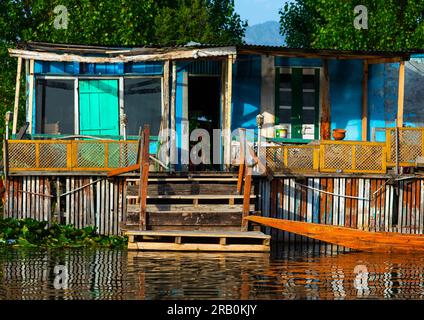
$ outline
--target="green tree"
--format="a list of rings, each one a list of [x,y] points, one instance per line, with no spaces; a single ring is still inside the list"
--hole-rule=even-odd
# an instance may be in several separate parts
[[[350,50],[354,49],[383,50],[402,50],[424,47],[424,0],[346,0],[342,1],[320,0],[297,0],[291,3],[286,4],[280,12],[281,33],[286,36],[287,44],[292,47],[317,48],[329,48]],[[368,29],[357,30],[354,26],[355,13],[354,9],[357,5],[364,5],[368,10]]]
[[[4,122],[3,118],[5,111],[13,109],[14,94],[16,71],[16,59],[8,57],[7,48],[15,46],[18,41],[30,41],[118,46],[167,45],[175,45],[184,44],[190,41],[216,44],[241,43],[244,35],[246,24],[234,10],[234,0],[0,0],[0,134],[4,134]],[[54,21],[57,16],[53,10],[58,5],[64,5],[68,11],[68,29],[54,29]],[[24,108],[24,99],[22,95],[20,106]]]

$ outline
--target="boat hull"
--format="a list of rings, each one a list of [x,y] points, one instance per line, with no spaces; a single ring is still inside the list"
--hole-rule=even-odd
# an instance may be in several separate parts
[[[424,252],[424,235],[418,235],[394,233],[382,232],[371,232],[344,227],[287,220],[281,219],[269,218],[257,216],[249,216],[244,218],[252,222],[289,232],[308,237],[314,239],[360,251],[377,252],[412,252],[419,251]]]

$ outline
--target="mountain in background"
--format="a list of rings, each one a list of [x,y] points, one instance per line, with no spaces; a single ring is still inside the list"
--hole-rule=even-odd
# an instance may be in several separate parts
[[[270,21],[250,26],[247,27],[244,40],[245,40],[247,44],[263,45],[280,46],[285,45],[285,41],[284,36],[280,35],[279,30],[280,26],[278,22],[274,21]]]

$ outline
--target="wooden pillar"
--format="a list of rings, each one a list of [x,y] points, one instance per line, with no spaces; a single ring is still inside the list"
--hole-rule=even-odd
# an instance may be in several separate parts
[[[162,139],[169,139],[165,135],[169,126],[169,121],[170,99],[170,88],[169,84],[170,78],[170,60],[166,60],[164,63],[163,78],[163,107],[162,112],[161,129],[161,133]],[[166,164],[168,164],[169,158],[169,154],[163,154],[164,159],[159,159]]]
[[[363,60],[363,70],[362,91],[362,141],[367,141],[368,129],[368,97],[367,93],[368,89],[368,64],[367,60]]]
[[[172,84],[171,95],[170,118],[170,124],[172,136],[171,141],[170,140],[171,146],[170,150],[171,156],[170,154],[171,163],[170,168],[174,168],[175,163],[177,159],[176,148],[176,97],[177,75],[177,70],[176,61],[172,61]]]
[[[331,124],[330,120],[331,110],[329,92],[329,85],[328,60],[324,58],[323,65],[323,71],[321,75],[321,111],[320,130],[320,134],[321,140],[327,140],[331,139]]]
[[[405,63],[406,62],[402,61],[400,62],[399,71],[398,92],[398,100],[397,121],[397,126],[399,127],[403,127],[403,123],[404,103],[404,89],[405,69]]]
[[[226,104],[224,122],[225,120],[224,126],[226,134],[225,138],[224,151],[224,158],[225,168],[228,170],[230,166],[231,158],[231,124],[232,102],[232,83],[233,61],[233,56],[229,54],[228,58],[226,68],[227,66],[226,73],[227,88],[226,93]]]
[[[13,121],[12,134],[16,134],[17,129],[17,125],[19,108],[20,85],[21,81],[22,61],[22,60],[21,56],[18,58],[17,71],[16,79],[15,92],[14,111],[13,117]]]
[[[29,71],[29,87],[28,108],[28,118],[27,120],[29,123],[28,133],[33,134],[33,114],[34,110],[33,106],[34,90],[34,60],[30,60]]]

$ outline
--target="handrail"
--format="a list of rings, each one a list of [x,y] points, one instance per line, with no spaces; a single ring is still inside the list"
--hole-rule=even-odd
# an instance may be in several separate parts
[[[140,229],[146,230],[146,220],[147,196],[148,186],[149,164],[149,146],[150,126],[146,124],[144,127],[142,137],[142,147],[140,151],[141,152],[140,161],[140,174],[139,191],[140,213],[139,219],[140,225]]]

